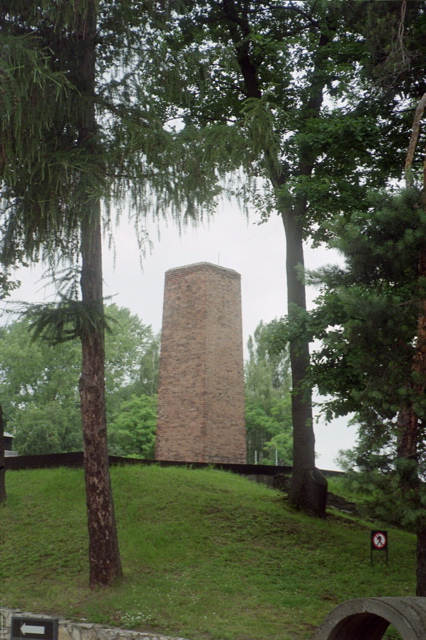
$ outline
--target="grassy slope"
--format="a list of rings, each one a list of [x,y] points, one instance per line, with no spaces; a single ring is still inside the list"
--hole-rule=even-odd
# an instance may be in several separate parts
[[[148,630],[195,639],[204,638],[227,640],[282,640],[311,638],[314,629],[335,605],[349,598],[367,596],[414,595],[415,541],[412,535],[396,530],[390,531],[390,562],[385,566],[383,554],[376,554],[374,567],[370,566],[369,530],[378,523],[364,523],[331,513],[325,521],[310,518],[289,508],[280,493],[231,474],[212,470],[152,467],[114,467],[112,477],[121,551],[125,579],[113,589],[91,592],[88,588],[87,541],[83,473],[79,470],[63,469],[8,472],[7,479],[8,502],[0,511],[0,605],[69,617],[84,617],[94,622]]]

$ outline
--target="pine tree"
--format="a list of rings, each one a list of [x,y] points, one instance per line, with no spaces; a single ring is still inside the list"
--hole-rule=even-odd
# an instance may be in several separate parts
[[[193,170],[193,154],[179,152],[185,142],[162,128],[169,115],[165,99],[151,99],[149,87],[155,78],[155,65],[164,64],[162,52],[154,51],[165,13],[162,3],[124,3],[72,0],[36,3],[31,0],[5,0],[0,8],[0,93],[2,154],[0,160],[2,234],[0,256],[7,282],[8,270],[23,261],[47,260],[61,287],[61,303],[37,308],[37,317],[31,313],[35,335],[55,342],[79,337],[82,348],[82,369],[80,385],[89,534],[90,586],[111,584],[122,575],[117,539],[107,453],[104,371],[104,323],[101,244],[103,215],[106,229],[111,221],[111,206],[126,197],[133,206],[138,222],[150,210],[155,214],[168,208],[176,212],[189,209],[194,215],[209,192],[212,183],[197,180]],[[148,56],[144,49],[153,45],[153,54]]]
[[[346,269],[325,269],[314,276],[323,289],[317,308],[307,322],[315,337],[323,340],[322,348],[313,356],[312,377],[322,394],[332,394],[332,399],[328,404],[330,415],[344,415],[354,410],[360,425],[360,436],[357,448],[348,458],[362,470],[361,482],[374,482],[380,490],[377,508],[383,519],[407,526],[417,533],[417,595],[426,596],[426,521],[424,513],[426,460],[424,446],[426,371],[426,255],[425,248],[426,226],[426,188],[424,167],[420,188],[414,186],[413,164],[426,97],[425,93],[416,109],[411,138],[405,164],[406,190],[397,196],[388,194],[375,194],[370,198],[370,214],[353,215],[350,225],[344,227],[337,221],[336,244],[346,258]]]

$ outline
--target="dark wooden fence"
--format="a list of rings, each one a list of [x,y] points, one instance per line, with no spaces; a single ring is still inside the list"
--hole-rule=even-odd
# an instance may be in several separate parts
[[[110,465],[150,465],[155,464],[163,467],[172,466],[180,467],[178,466],[188,467],[196,469],[211,468],[228,471],[246,476],[265,476],[290,475],[292,471],[292,467],[288,466],[241,464],[185,462],[149,460],[144,460],[137,458],[133,458],[114,456],[109,456]],[[5,462],[6,470],[17,470],[43,468],[66,467],[83,467],[83,452],[71,452],[69,453],[62,453],[33,455],[13,456],[5,458]],[[338,475],[342,472],[322,470],[323,474],[329,476]]]

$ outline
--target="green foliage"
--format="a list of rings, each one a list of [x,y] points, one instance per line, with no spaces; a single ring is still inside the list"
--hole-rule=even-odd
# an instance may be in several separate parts
[[[74,295],[80,279],[80,225],[89,215],[90,204],[102,200],[104,229],[111,231],[113,205],[118,219],[124,199],[131,210],[142,252],[146,246],[145,214],[166,215],[171,212],[177,219],[195,220],[209,210],[220,193],[216,169],[200,174],[202,143],[195,140],[190,131],[177,131],[169,125],[177,113],[170,101],[170,92],[174,83],[166,82],[153,91],[160,71],[167,72],[168,59],[162,36],[169,13],[157,3],[131,3],[101,2],[97,18],[95,76],[90,88],[81,76],[79,65],[85,57],[85,43],[74,34],[85,31],[91,19],[89,2],[62,3],[53,10],[47,1],[36,5],[6,0],[0,8],[0,135],[2,142],[0,165],[0,261],[6,269],[28,261],[45,260],[56,270],[65,265],[74,271]],[[88,109],[96,112],[95,132],[86,139]]]
[[[4,27],[1,34],[1,54],[0,58],[1,78],[1,101],[2,113],[1,126],[3,147],[0,167],[3,179],[12,187],[18,184],[21,176],[17,170],[19,162],[23,162],[28,169],[35,160],[44,162],[47,170],[47,159],[43,159],[43,148],[40,144],[48,128],[53,126],[55,117],[62,112],[64,119],[70,108],[69,94],[74,88],[64,73],[52,68],[51,52],[48,46],[42,47],[33,34],[17,29],[15,33],[8,33]],[[5,27],[4,12],[8,10],[3,3],[2,15],[2,26]],[[25,108],[30,101],[32,108],[31,112]]]
[[[321,394],[334,396],[326,405],[328,411],[336,415],[344,415],[355,411],[370,424],[391,423],[407,394],[412,373],[413,343],[416,334],[419,306],[424,296],[424,285],[417,272],[419,256],[426,232],[426,217],[418,202],[419,194],[413,190],[395,195],[375,194],[369,202],[369,213],[354,214],[349,225],[336,222],[334,246],[344,254],[346,264],[343,268],[324,268],[310,277],[312,283],[320,284],[321,292],[306,329],[314,337],[322,340],[322,346],[312,355],[312,377]]]
[[[76,451],[82,451],[81,417],[78,402],[67,405],[56,400],[40,405],[31,402],[14,413],[17,423],[12,428],[15,436],[14,447],[21,455],[32,455]]]
[[[160,349],[160,335],[156,336],[152,336],[147,343],[145,343],[143,352],[140,359],[140,367],[138,379],[135,385],[135,392],[151,396],[157,394],[158,384],[159,361]]]
[[[0,273],[0,300],[3,300],[8,297],[11,293],[13,291],[19,287],[21,283],[17,280],[12,280],[11,275],[9,269],[3,269]]]
[[[303,262],[303,240],[328,241],[331,235],[328,224],[336,215],[347,221],[354,210],[362,208],[369,189],[382,187],[401,175],[400,153],[405,147],[411,123],[401,107],[398,88],[385,93],[372,86],[371,77],[363,73],[370,56],[363,22],[357,2],[304,0],[299,2],[208,0],[197,2],[189,0],[181,14],[177,14],[166,36],[175,73],[180,75],[182,90],[175,99],[185,126],[201,132],[223,124],[242,140],[236,148],[246,145],[249,152],[228,156],[247,181],[247,197],[260,208],[259,217],[263,222],[275,209],[284,222],[287,246],[286,261],[288,306],[292,313],[305,314],[305,285],[296,275]],[[292,412],[294,436],[294,469],[312,468],[315,463],[311,393],[308,376],[309,360],[308,333],[300,326],[297,336],[290,335],[290,351],[293,382]],[[299,507],[302,502],[304,473],[294,473],[291,495]],[[216,147],[228,151],[226,139],[217,136]],[[214,152],[208,159],[209,164],[217,162]],[[407,98],[416,100],[417,88]]]
[[[110,325],[110,331],[106,336],[105,344],[106,352],[106,371],[105,376],[107,393],[111,395],[120,394],[124,388],[129,387],[139,394],[144,392],[141,387],[141,379],[145,382],[147,395],[153,395],[156,391],[156,382],[158,375],[153,354],[158,353],[159,345],[159,337],[154,335],[151,326],[145,325],[137,315],[131,313],[129,309],[113,305],[106,306],[105,314]],[[148,393],[151,388],[153,393]]]
[[[84,332],[89,333],[110,328],[104,316],[103,306],[93,302],[89,303],[84,303],[77,300],[63,298],[59,303],[39,304],[28,305],[22,315],[29,319],[29,327],[33,340],[41,339],[53,345],[81,338]]]
[[[403,640],[403,638],[401,635],[393,625],[390,625],[384,634],[383,637],[384,640]]]
[[[311,382],[318,387],[320,394],[333,396],[324,404],[328,417],[363,411],[371,423],[374,414],[378,424],[383,420],[393,417],[407,395],[407,383],[410,379],[413,353],[413,340],[416,334],[419,309],[425,293],[423,279],[418,277],[418,260],[426,232],[426,217],[419,203],[419,193],[413,189],[399,194],[375,193],[369,195],[367,212],[361,211],[353,214],[350,223],[338,218],[331,228],[334,238],[332,246],[340,250],[345,259],[345,266],[329,266],[305,274],[306,281],[321,288],[315,307],[309,314],[292,306],[288,317],[268,324],[270,349],[274,354],[284,353],[288,340],[305,338],[322,340],[321,344],[312,354]]]
[[[155,459],[155,441],[157,417],[157,397],[144,395],[140,396],[133,395],[130,400],[124,402],[120,405],[118,413],[108,426],[109,452],[114,455],[136,457],[144,459]]]
[[[401,2],[385,5],[378,3],[370,3],[365,13],[364,7],[358,12],[361,19],[360,25],[368,46],[369,54],[365,70],[375,81],[378,85],[388,92],[397,86],[402,95],[407,96],[418,90],[420,96],[424,91],[424,75],[422,69],[422,61],[425,51],[425,44],[422,35],[425,24],[424,8],[420,2]]]
[[[34,453],[45,453],[81,449],[81,420],[79,414],[78,382],[81,365],[81,356],[79,346],[72,343],[51,347],[42,343],[32,343],[28,329],[28,321],[22,320],[2,328],[0,335],[0,385],[3,408],[8,430],[15,435],[15,447],[21,454]]]
[[[261,322],[256,328],[253,336],[248,339],[249,359],[245,366],[247,453],[249,462],[254,463],[257,455],[258,462],[265,464],[275,464],[277,454],[279,464],[291,466],[292,454],[291,402],[288,353],[277,356],[271,354],[268,348],[268,327]]]
[[[75,188],[71,174],[88,168],[80,150],[70,144],[68,158],[65,152],[65,143],[71,132],[62,130],[75,105],[76,88],[72,85],[66,72],[53,63],[53,56],[48,43],[39,39],[31,27],[13,25],[13,9],[3,5],[0,17],[2,28],[2,79],[0,131],[3,143],[3,154],[0,168],[2,207],[2,229],[1,258],[4,265],[18,264],[26,254],[32,259],[37,260],[40,254],[40,248],[42,244],[47,254],[55,238],[58,245],[65,250],[64,238],[67,234],[74,248],[75,215],[67,204]],[[24,11],[20,12],[18,7],[13,8],[23,17]]]
[[[270,640],[308,640],[325,617],[337,604],[355,597],[413,595],[415,543],[414,535],[390,527],[391,560],[388,565],[378,559],[373,570],[370,566],[370,528],[384,526],[375,520],[366,522],[331,512],[326,520],[313,519],[289,507],[279,492],[230,473],[216,471],[129,465],[111,468],[124,577],[113,589],[89,589],[84,576],[87,571],[86,515],[83,472],[75,469],[61,469],[14,471],[7,474],[8,500],[1,517],[2,562],[0,566],[0,600],[4,606],[36,613],[49,612],[52,616],[138,630],[171,637]]]
[[[8,143],[4,148],[5,166],[12,166],[11,171],[0,166],[0,262],[8,269],[23,258],[33,262],[41,259],[48,262],[54,274],[61,263],[74,272],[73,294],[62,308],[43,308],[34,325],[36,335],[44,335],[55,342],[79,336],[82,344],[81,408],[84,437],[90,559],[90,582],[92,586],[110,586],[122,575],[108,465],[106,444],[104,367],[105,363],[102,280],[102,201],[106,228],[111,221],[111,202],[125,199],[136,211],[136,219],[152,208],[157,213],[167,207],[179,214],[188,199],[182,169],[174,174],[170,167],[169,136],[164,128],[166,114],[149,99],[143,101],[143,93],[150,94],[147,80],[151,77],[143,63],[154,56],[132,49],[141,40],[146,22],[147,8],[144,3],[120,3],[91,0],[51,3],[7,2],[0,6],[0,33],[10,38],[26,36],[38,54],[26,70],[31,83],[20,79],[21,67],[9,59],[4,70],[19,86],[21,100],[16,109],[17,127],[9,122],[10,112],[0,110],[0,139],[4,136]],[[44,90],[37,92],[37,72],[42,51],[49,71],[61,74],[60,95],[66,82],[68,94],[65,109]],[[14,87],[3,85],[8,100]],[[39,109],[44,109],[47,117],[36,120]],[[113,27],[116,37],[102,38]],[[31,154],[26,149],[26,140],[31,140]],[[158,198],[145,197],[153,189]],[[79,289],[83,304],[76,304]],[[130,73],[133,82],[125,83]]]
[[[216,150],[209,148],[208,161],[219,166],[224,161],[229,168],[241,168],[246,176],[267,178],[248,185],[248,196],[265,207],[261,213],[265,219],[274,208],[285,217],[293,211],[302,218],[306,235],[319,239],[328,237],[328,224],[320,224],[339,212],[346,220],[354,208],[359,207],[369,187],[381,186],[401,171],[400,153],[408,136],[410,119],[400,111],[397,98],[392,92],[385,95],[371,85],[371,76],[363,72],[371,62],[370,40],[366,39],[365,18],[356,3],[303,1],[296,4],[279,4],[274,1],[229,3],[205,0],[195,3],[186,1],[186,10],[176,16],[166,32],[166,45],[171,53],[167,78],[177,73],[182,80],[173,97],[185,126],[205,137],[209,130],[214,136]],[[367,12],[373,23],[376,18],[374,9],[369,6]],[[380,143],[384,138],[389,142],[385,147]]]
[[[352,450],[340,452],[340,463],[342,467],[350,470],[345,474],[344,490],[355,496],[361,513],[366,517],[371,517],[401,528],[414,533],[421,531],[424,526],[426,501],[426,491],[423,483],[419,482],[417,471],[417,466],[413,460],[395,459],[394,453],[387,456],[371,453],[360,443]]]
[[[80,405],[78,387],[81,368],[81,348],[77,342],[69,341],[52,345],[43,341],[32,341],[29,330],[29,319],[22,319],[0,329],[0,392],[8,431],[14,432],[16,449],[22,454],[82,450]],[[147,388],[155,391],[157,374],[152,365],[152,353],[158,351],[158,338],[154,338],[151,327],[145,325],[127,309],[109,305],[106,309],[106,315],[109,319],[110,331],[106,336],[106,389],[108,419],[114,421],[119,413],[121,402],[141,388],[141,378]],[[147,356],[149,366],[144,365]]]
[[[341,251],[345,259],[344,267],[327,267],[307,276],[310,281],[320,286],[321,292],[314,309],[296,329],[307,332],[310,338],[321,339],[321,344],[311,355],[311,380],[321,394],[330,397],[323,403],[326,418],[354,413],[353,421],[359,425],[358,443],[354,450],[340,453],[340,462],[350,473],[351,490],[369,494],[368,510],[379,518],[418,532],[424,526],[425,480],[426,466],[424,435],[426,404],[424,394],[418,391],[424,383],[421,374],[413,369],[419,320],[426,293],[419,266],[426,235],[426,215],[420,203],[420,194],[413,188],[395,194],[375,193],[368,199],[369,209],[353,215],[348,225],[337,219],[334,227],[335,239],[334,246]],[[416,459],[406,459],[399,456],[398,445],[402,437],[400,419],[401,411],[413,405],[420,426],[417,434]]]

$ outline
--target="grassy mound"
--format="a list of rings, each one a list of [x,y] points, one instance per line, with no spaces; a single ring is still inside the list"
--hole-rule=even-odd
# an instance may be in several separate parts
[[[374,566],[370,566],[370,529],[378,526],[331,512],[325,521],[309,518],[291,508],[280,493],[232,474],[213,470],[129,466],[111,469],[121,555],[125,578],[111,590],[90,591],[88,585],[87,535],[83,471],[70,469],[15,471],[7,473],[8,502],[0,511],[0,605],[70,618],[82,618],[112,626],[147,630],[191,639],[250,640],[285,640],[308,639],[327,613],[339,603],[353,597],[415,595],[415,538],[408,533],[389,529],[389,566],[384,563],[384,554],[375,553]]]

